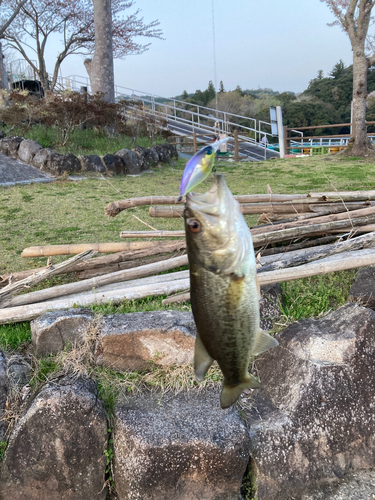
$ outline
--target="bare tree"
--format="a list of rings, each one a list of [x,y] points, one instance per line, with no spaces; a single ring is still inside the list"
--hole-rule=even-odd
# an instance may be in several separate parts
[[[20,13],[12,24],[5,32],[4,37],[9,46],[17,50],[38,75],[44,90],[53,90],[56,85],[59,70],[62,62],[71,54],[82,54],[88,57],[94,53],[95,45],[94,10],[92,0],[28,0],[27,4],[22,7]],[[135,40],[138,36],[162,39],[162,31],[158,28],[159,22],[153,21],[147,25],[139,15],[139,10],[127,17],[123,15],[126,9],[131,8],[134,4],[134,0],[112,0],[113,50],[113,58],[121,58],[131,54],[139,54],[148,49],[150,44],[138,44]],[[53,33],[60,33],[62,37],[62,49],[57,56],[52,75],[48,75],[45,59],[46,48]],[[38,62],[36,66],[26,51],[26,47],[35,52]],[[15,0],[2,0],[9,10]]]
[[[0,39],[2,39],[5,32],[14,20],[19,13],[23,5],[29,0],[22,0],[16,4],[13,8],[13,12],[9,14],[8,19],[4,19],[0,27]],[[3,59],[4,57],[2,48],[2,44],[0,41],[0,88],[2,89],[9,90],[8,83],[7,75],[4,66]],[[2,5],[3,1],[4,0],[0,0],[0,9]]]
[[[353,53],[353,113],[352,134],[347,152],[357,156],[367,156],[370,145],[367,137],[366,116],[367,80],[367,73],[369,68],[375,64],[375,53],[373,41],[373,37],[368,34],[371,18],[372,9],[375,5],[375,0],[320,0],[326,3],[336,18],[336,20],[330,25],[340,25],[344,31],[348,34],[351,44]]]
[[[94,10],[95,46],[95,50],[93,59],[86,59],[84,63],[90,79],[92,93],[101,92],[105,93],[105,99],[109,102],[115,102],[114,79],[113,50],[113,34],[111,0],[93,0]]]

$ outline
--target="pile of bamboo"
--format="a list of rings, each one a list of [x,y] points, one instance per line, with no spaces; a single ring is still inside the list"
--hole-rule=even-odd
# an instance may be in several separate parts
[[[165,299],[164,303],[188,300],[189,280],[188,270],[180,270],[166,274],[159,274],[188,264],[184,234],[182,229],[178,231],[124,231],[119,235],[123,238],[141,239],[141,241],[78,245],[56,245],[26,248],[22,254],[23,258],[59,255],[75,255],[62,263],[55,265],[48,261],[47,266],[0,277],[0,324],[29,320],[50,309],[61,309],[77,305],[84,306],[99,302],[130,300],[151,296],[178,294]],[[251,229],[259,265],[258,274],[261,285],[291,280],[325,273],[375,264],[375,191],[360,192],[312,193],[305,195],[249,195],[237,197],[243,212],[260,215],[257,225]],[[146,197],[113,202],[104,209],[108,215],[113,216],[128,208],[149,205],[151,215],[163,213],[165,217],[182,216],[182,202],[176,197]],[[74,273],[78,281],[41,290],[16,295],[49,277],[63,273]],[[92,258],[96,253],[109,254]],[[163,204],[174,205],[166,208]]]

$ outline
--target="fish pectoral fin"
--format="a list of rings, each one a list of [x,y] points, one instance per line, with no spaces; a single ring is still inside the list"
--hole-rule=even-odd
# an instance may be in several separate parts
[[[214,360],[208,353],[206,349],[203,344],[198,332],[197,332],[195,344],[194,363],[195,376],[199,381],[203,380],[208,370],[212,364]]]
[[[279,344],[277,340],[273,337],[267,333],[262,330],[259,330],[255,346],[254,347],[252,354],[255,356],[260,354],[270,349],[278,346]]]
[[[242,392],[246,389],[253,388],[260,388],[261,386],[260,382],[256,378],[250,374],[248,374],[247,380],[239,385],[233,386],[228,385],[224,382],[220,398],[220,404],[223,409],[228,408],[234,404],[240,396]]]

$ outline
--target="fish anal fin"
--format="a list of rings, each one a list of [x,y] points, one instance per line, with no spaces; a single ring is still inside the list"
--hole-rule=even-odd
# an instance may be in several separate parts
[[[201,338],[197,332],[195,344],[194,363],[194,369],[196,378],[200,381],[203,380],[208,370],[212,364],[214,360],[208,353],[202,342]]]
[[[261,386],[260,382],[256,378],[249,374],[248,375],[247,379],[242,383],[235,386],[230,386],[224,382],[220,398],[220,404],[223,409],[228,408],[234,404],[240,396],[242,392],[246,389],[253,388],[260,388]]]
[[[256,343],[253,349],[252,355],[256,356],[268,350],[278,346],[279,344],[277,340],[273,337],[267,333],[262,330],[259,330],[257,338]]]

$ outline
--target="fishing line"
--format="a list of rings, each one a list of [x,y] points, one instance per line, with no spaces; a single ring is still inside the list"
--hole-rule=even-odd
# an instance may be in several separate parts
[[[215,99],[216,119],[218,116],[218,112],[217,114],[218,108],[217,85],[217,77],[216,56],[216,49],[215,28],[215,21],[214,4],[214,0],[212,0],[212,20],[213,40],[213,50],[214,70],[214,75],[215,95]]]

